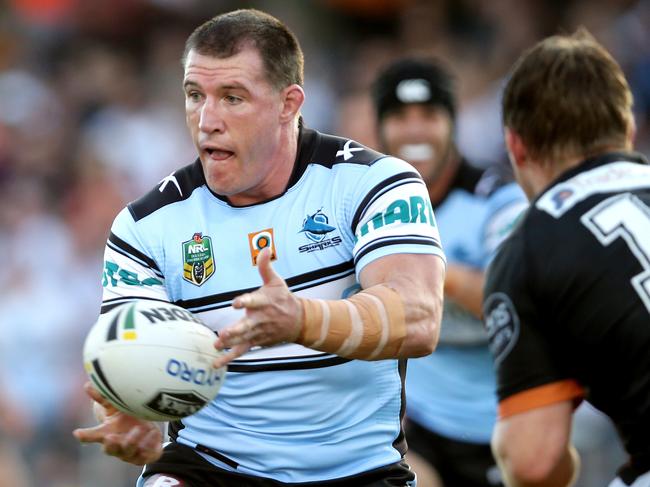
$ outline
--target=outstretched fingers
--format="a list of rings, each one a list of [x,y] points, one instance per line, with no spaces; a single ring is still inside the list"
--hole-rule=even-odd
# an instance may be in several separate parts
[[[213,367],[218,368],[225,366],[233,360],[238,358],[243,355],[250,350],[252,344],[244,343],[246,344],[237,345],[233,346],[229,351],[221,355],[213,361]],[[221,347],[218,340],[215,345],[217,349],[224,349]]]
[[[261,251],[257,258],[258,271],[265,286],[274,285],[280,285],[284,284],[284,280],[276,273],[271,264],[272,252],[268,247]]]
[[[162,453],[161,434],[159,430],[154,426],[149,428],[137,426],[124,435],[114,434],[107,435],[104,442],[104,452],[109,455],[114,456],[122,460],[133,464],[140,465],[154,461],[158,459]]]
[[[112,404],[94,388],[90,382],[86,382],[84,385],[84,390],[89,397],[102,406],[109,412],[116,411],[116,410]]]
[[[85,443],[102,443],[107,435],[107,430],[106,425],[102,423],[102,424],[93,427],[87,428],[79,428],[74,430],[73,434],[80,442]]]

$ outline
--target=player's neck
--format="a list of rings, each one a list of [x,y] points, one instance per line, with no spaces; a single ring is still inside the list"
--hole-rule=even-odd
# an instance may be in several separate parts
[[[633,149],[631,145],[623,146],[610,146],[601,148],[595,153],[587,154],[583,154],[576,156],[568,156],[559,160],[549,161],[540,161],[532,164],[529,179],[530,189],[537,195],[546,189],[555,181],[568,171],[580,165],[586,160],[605,153],[629,151]]]

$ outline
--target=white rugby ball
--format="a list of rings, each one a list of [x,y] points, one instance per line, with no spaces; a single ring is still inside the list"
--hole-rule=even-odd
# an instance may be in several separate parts
[[[85,341],[83,353],[84,365],[93,386],[120,411],[139,418],[154,421],[176,420],[193,414],[214,399],[225,379],[226,367],[217,369],[212,366],[212,361],[222,354],[214,348],[215,333],[190,312],[176,305],[159,301],[139,300],[120,305],[100,317],[91,329]]]

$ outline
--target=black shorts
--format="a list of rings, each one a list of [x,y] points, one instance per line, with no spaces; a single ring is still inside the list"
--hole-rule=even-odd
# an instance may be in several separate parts
[[[415,452],[434,467],[446,487],[494,487],[503,485],[500,481],[500,475],[489,444],[480,444],[456,441],[436,434],[412,421],[407,421],[405,429],[409,451]]]
[[[190,487],[279,487],[283,486],[298,487],[353,487],[410,487],[416,476],[404,461],[389,466],[348,477],[320,482],[296,483],[284,483],[270,479],[231,472],[216,467],[207,461],[192,448],[178,443],[172,442],[164,448],[163,455],[158,461],[146,466],[143,474],[145,478],[155,474],[166,474],[182,480]]]

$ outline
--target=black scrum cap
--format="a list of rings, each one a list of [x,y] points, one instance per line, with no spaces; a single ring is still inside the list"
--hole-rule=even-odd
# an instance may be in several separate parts
[[[447,109],[453,119],[455,115],[456,105],[453,77],[438,61],[412,58],[405,58],[392,63],[379,74],[372,87],[372,97],[378,117],[380,121],[388,111],[404,104],[419,103],[442,106]]]

